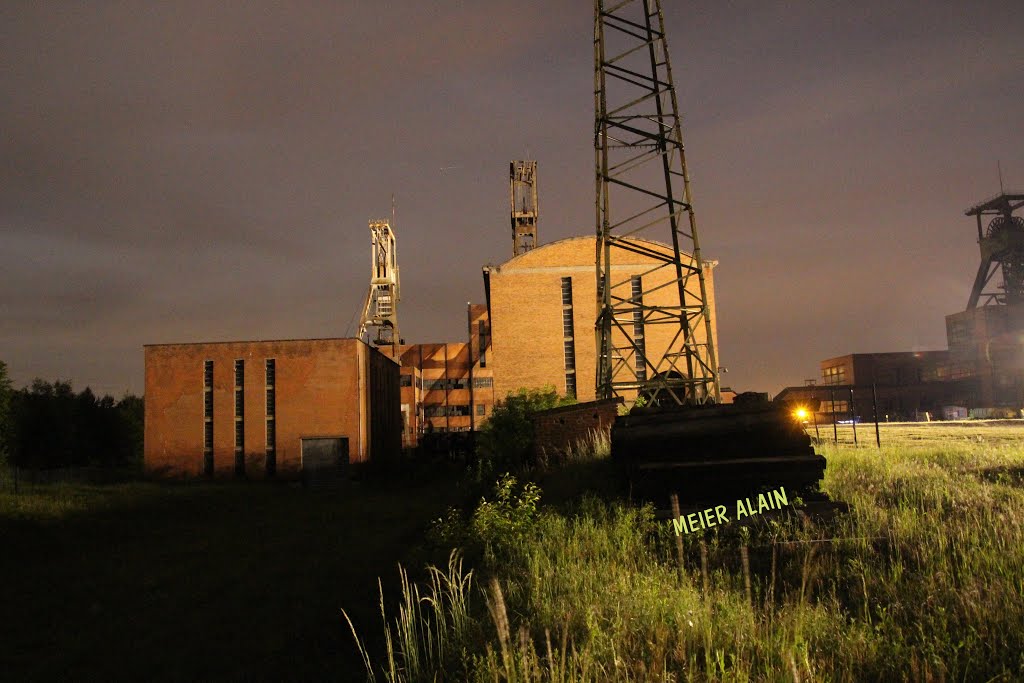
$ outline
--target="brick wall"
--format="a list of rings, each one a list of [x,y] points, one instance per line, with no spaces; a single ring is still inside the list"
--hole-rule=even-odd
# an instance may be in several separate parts
[[[595,398],[596,353],[595,326],[597,315],[595,258],[596,238],[587,236],[565,239],[542,246],[489,269],[494,384],[497,401],[520,388],[539,388],[550,384],[561,394],[566,394],[566,377],[561,294],[561,278],[571,277],[577,397],[584,402]],[[625,283],[614,293],[629,297],[629,276],[645,274],[656,264],[655,260],[639,255],[630,255],[627,260],[613,265],[614,280]],[[648,325],[644,328],[648,357],[659,359],[678,332],[678,325]],[[712,324],[712,337],[717,349],[717,329],[712,262],[705,261],[705,279]],[[664,287],[647,295],[647,303],[670,303],[676,295],[675,287]],[[650,290],[675,276],[671,269],[645,275],[644,288]],[[706,338],[702,324],[695,332],[698,342]],[[652,241],[651,247],[668,251],[672,248]],[[699,285],[694,281],[690,288],[696,291]]]
[[[362,462],[390,451],[400,438],[397,365],[355,338],[155,345],[145,346],[145,467],[151,474],[188,477],[202,476],[204,463],[204,362],[213,360],[213,452],[214,476],[235,477],[235,360],[244,360],[244,473],[247,478],[261,478],[267,474],[267,406],[266,359],[275,359],[275,443],[276,475],[285,478],[297,476],[301,468],[301,439],[305,437],[348,437],[350,462]]]
[[[624,401],[620,398],[594,401],[556,408],[537,413],[533,417],[536,439],[535,455],[539,457],[543,454],[549,458],[561,454],[594,431],[610,429],[618,413],[618,408]]]

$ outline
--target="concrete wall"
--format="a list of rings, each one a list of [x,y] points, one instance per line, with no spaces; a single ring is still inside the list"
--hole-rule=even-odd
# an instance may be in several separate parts
[[[566,376],[562,319],[561,278],[571,276],[577,397],[583,402],[595,399],[596,351],[595,325],[597,316],[595,259],[596,238],[587,236],[565,239],[542,246],[489,269],[494,382],[498,400],[521,387],[534,388],[552,384],[559,393],[566,394]],[[629,297],[629,276],[644,274],[656,263],[653,259],[632,254],[613,266],[613,278],[626,284],[615,293]],[[677,325],[649,325],[644,326],[648,357],[661,358],[678,329]],[[705,262],[705,277],[712,324],[712,336],[717,350],[717,333],[712,262]],[[665,268],[657,273],[644,276],[644,289],[648,290],[672,279],[671,269]],[[673,298],[673,288],[667,287],[648,295],[644,303],[669,303]],[[698,341],[706,339],[702,324],[697,331]],[[651,246],[668,252],[670,247],[652,242]]]
[[[214,443],[213,454],[215,476],[229,477],[235,474],[235,399],[234,360],[244,360],[244,435],[245,477],[257,479],[266,475],[267,424],[265,360],[275,359],[276,471],[282,477],[297,476],[301,466],[301,437],[348,436],[350,462],[360,462],[389,453],[400,438],[397,365],[357,339],[304,340],[153,345],[145,346],[145,466],[150,473],[174,476],[202,476],[204,458],[204,361],[213,360]]]

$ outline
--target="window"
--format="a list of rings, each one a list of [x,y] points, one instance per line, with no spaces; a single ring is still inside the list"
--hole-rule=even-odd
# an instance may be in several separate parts
[[[487,367],[486,349],[481,348],[480,352],[479,361],[480,367],[483,368]]]
[[[406,374],[402,374],[404,375],[400,375],[400,387],[411,387],[413,378],[412,375]]]
[[[634,365],[637,380],[642,381],[647,379],[646,353],[644,331],[644,323],[641,276],[631,276],[631,295],[634,306],[633,317],[633,340],[637,348]]]
[[[576,397],[575,359],[572,296],[572,283],[570,277],[562,277],[561,282],[561,293],[563,308],[563,344],[564,366],[566,373],[566,395]]]
[[[244,360],[238,359],[234,360],[235,402],[235,476],[244,476]]]
[[[268,387],[266,391],[266,415],[269,419],[275,417],[276,407],[276,402],[275,389],[272,387]]]
[[[213,422],[213,360],[205,360],[203,373],[204,391],[204,437],[203,470],[205,475],[212,476],[214,463],[213,458],[213,441],[214,437]]]
[[[439,417],[445,417],[445,406],[442,404],[424,404],[424,417],[428,418]]]
[[[448,405],[448,415],[453,417],[464,416],[469,416],[471,411],[469,405]]]
[[[846,379],[845,366],[840,366],[825,367],[822,372],[823,384],[831,385],[846,384]]]
[[[275,387],[276,375],[276,359],[267,359],[265,363],[266,402],[266,472],[268,477],[273,477],[276,472],[276,391]]]
[[[493,378],[489,377],[475,377],[473,380],[473,388],[491,388],[493,385]]]
[[[848,402],[845,400],[837,400],[834,402],[835,412],[838,415],[848,412]],[[832,414],[832,402],[828,400],[823,400],[821,403],[819,412],[828,414]]]
[[[477,404],[476,409],[476,416],[485,416],[486,412],[486,404]]]

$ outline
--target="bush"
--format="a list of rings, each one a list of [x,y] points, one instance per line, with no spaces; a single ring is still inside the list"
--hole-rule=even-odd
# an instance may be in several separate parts
[[[492,478],[495,473],[505,471],[519,472],[533,463],[533,453],[535,441],[534,425],[531,418],[534,413],[552,408],[576,403],[575,398],[560,396],[552,386],[541,389],[520,389],[515,393],[510,393],[504,400],[497,403],[490,418],[480,431],[477,443],[477,480]]]
[[[538,516],[537,505],[541,496],[541,488],[530,482],[520,485],[515,477],[506,473],[496,481],[492,500],[482,497],[467,523],[458,509],[450,508],[445,516],[434,521],[428,533],[428,540],[447,551],[453,548],[462,548],[470,557],[482,555],[492,561],[497,557],[505,554],[508,548],[526,538],[534,527]]]

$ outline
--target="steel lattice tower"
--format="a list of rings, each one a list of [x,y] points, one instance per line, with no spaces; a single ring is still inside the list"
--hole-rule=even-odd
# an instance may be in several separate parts
[[[517,256],[537,247],[539,210],[537,180],[537,161],[511,161],[510,166],[510,195],[511,221],[513,236],[513,256]]]
[[[983,297],[982,305],[1009,305],[1024,304],[1024,217],[1012,215],[1024,205],[1024,194],[1004,192],[967,210],[964,215],[976,217],[978,238],[981,255],[981,261],[967,306],[968,309],[976,308]],[[1002,271],[1002,283],[998,290],[985,291],[997,269]],[[992,217],[986,229],[983,225],[983,220]]]
[[[699,404],[719,401],[718,374],[703,267],[684,154],[678,105],[673,83],[660,0],[595,1],[595,128],[598,320],[597,325],[597,396],[603,398],[639,393],[656,403]],[[673,326],[670,342],[662,356],[647,355],[643,328],[656,325]],[[636,279],[615,269],[615,264],[632,253],[651,260],[651,267]],[[655,249],[652,240],[669,244],[671,249]]]
[[[371,237],[371,279],[367,295],[363,306],[358,337],[362,338],[372,327],[376,332],[376,337],[371,336],[368,341],[378,346],[391,346],[396,361],[399,357],[399,345],[403,342],[400,338],[398,327],[397,305],[400,299],[399,282],[399,273],[395,235],[389,222],[383,219],[369,221]]]

